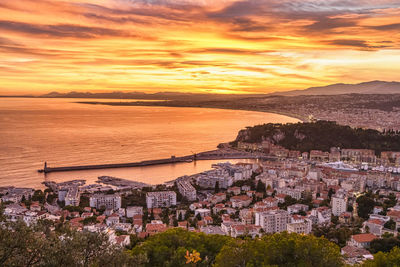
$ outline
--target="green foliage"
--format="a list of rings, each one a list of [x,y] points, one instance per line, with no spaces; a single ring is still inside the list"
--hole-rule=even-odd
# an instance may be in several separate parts
[[[281,203],[278,203],[278,206],[282,209],[286,210],[288,206],[293,205],[299,202],[294,198],[290,196],[285,196],[285,202]]]
[[[249,139],[239,139],[235,141],[244,141],[254,143],[262,142],[264,136],[272,138],[276,133],[283,133],[285,138],[275,143],[289,149],[294,150],[298,150],[302,152],[309,151],[315,149],[325,151],[329,151],[331,147],[370,149],[374,149],[377,153],[388,150],[396,151],[400,151],[400,134],[396,133],[382,133],[376,130],[359,128],[355,129],[348,126],[339,125],[334,122],[326,121],[311,122],[313,123],[279,124],[275,124],[271,123],[252,127],[248,127]],[[302,140],[298,139],[299,133],[305,137]]]
[[[87,232],[77,232],[69,229],[59,228],[63,231],[49,231],[50,224],[45,222],[41,223],[34,227],[28,227],[22,222],[16,223],[5,223],[0,229],[0,235],[1,239],[0,246],[0,266],[85,266],[133,266],[134,259],[130,257],[119,248],[110,244],[106,235]]]
[[[64,210],[68,210],[70,212],[77,212],[82,213],[84,209],[82,207],[78,206],[73,206],[67,205],[69,206],[66,206],[62,209]]]
[[[343,266],[342,259],[339,249],[336,245],[323,238],[319,238],[310,235],[306,236],[302,235],[283,233],[266,236],[260,239],[234,239],[229,237],[216,235],[205,235],[202,233],[196,233],[190,232],[180,229],[171,229],[166,232],[153,236],[146,240],[138,244],[132,249],[131,253],[134,258],[139,257],[148,259],[140,266],[185,266],[185,257],[186,252],[195,250],[200,253],[201,261],[195,266],[213,266],[217,267],[246,266],[324,266]]]
[[[37,201],[43,204],[45,203],[45,194],[44,192],[40,190],[36,190],[31,198],[32,201]]]
[[[262,237],[262,239],[240,241],[236,240],[230,242],[222,248],[221,252],[217,255],[215,265],[217,267],[244,266],[334,266],[343,266],[341,255],[338,247],[324,238],[319,238],[309,235],[307,236],[295,234],[289,234],[285,232]]]
[[[256,187],[256,191],[259,192],[265,193],[266,191],[266,187],[264,183],[260,180],[259,179]]]
[[[346,226],[338,228],[334,226],[322,226],[320,227],[314,227],[313,230],[313,234],[317,237],[324,237],[331,241],[336,243],[337,244],[341,247],[345,246],[347,241],[350,239],[351,235],[357,234],[361,233],[358,227],[356,226],[352,228]]]
[[[220,182],[216,181],[215,186],[215,191],[214,189],[215,193],[219,193],[220,189],[219,187],[219,183]]]
[[[363,264],[364,267],[387,267],[400,266],[400,248],[398,247],[394,247],[390,252],[386,253],[380,252],[374,255],[374,259],[368,261]]]
[[[389,252],[390,251],[395,247],[399,247],[400,245],[400,241],[399,239],[394,237],[390,237],[390,238],[378,238],[373,240],[370,244],[370,249],[371,253],[385,252]]]
[[[206,235],[202,233],[194,233],[175,228],[176,229],[171,229],[163,233],[152,236],[132,249],[131,253],[135,258],[138,257],[147,258],[148,262],[144,263],[143,266],[155,267],[158,266],[185,266],[185,256],[187,250],[191,251],[196,250],[200,253],[202,260],[197,266],[210,266],[221,249],[231,238],[225,236],[215,235]]]
[[[384,227],[388,229],[395,230],[396,224],[396,222],[391,219],[389,221],[384,224]]]
[[[90,205],[90,197],[87,195],[81,195],[80,198],[79,206],[84,208],[85,207],[89,207]]]
[[[50,204],[53,204],[54,200],[57,199],[57,195],[53,193],[48,193],[47,197],[46,202]]]
[[[363,195],[363,196],[358,197],[356,201],[358,205],[358,216],[364,219],[368,219],[370,213],[372,213],[372,211],[375,205],[375,200],[371,197],[367,195]]]
[[[128,206],[146,206],[146,196],[145,198],[146,192],[139,190],[134,190],[129,194],[123,195],[121,201],[121,206],[122,208],[126,208]]]
[[[85,225],[92,224],[96,224],[97,222],[97,217],[95,216],[91,216],[93,217],[88,217],[83,220],[82,223]]]

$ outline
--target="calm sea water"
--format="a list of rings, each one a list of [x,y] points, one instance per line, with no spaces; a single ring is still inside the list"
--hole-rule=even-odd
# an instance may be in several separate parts
[[[164,182],[186,174],[191,174],[207,170],[215,161],[205,161],[194,163],[183,163],[149,167],[80,171],[46,174],[41,174],[36,171],[42,167],[46,160],[49,166],[59,166],[131,162],[169,157],[173,155],[180,156],[203,151],[215,149],[219,143],[234,140],[238,131],[247,126],[270,122],[297,122],[297,119],[275,114],[241,111],[193,108],[147,107],[129,107],[77,104],[83,99],[44,99],[22,98],[0,98],[0,186],[9,185],[43,188],[41,183],[46,180],[64,181],[72,179],[86,179],[92,183],[101,175],[109,175],[154,184]]]

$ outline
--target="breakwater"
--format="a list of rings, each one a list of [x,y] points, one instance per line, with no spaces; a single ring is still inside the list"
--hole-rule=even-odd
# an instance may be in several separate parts
[[[157,165],[179,163],[190,162],[200,160],[212,160],[235,159],[264,159],[266,155],[259,153],[257,154],[253,153],[245,152],[232,149],[219,149],[217,150],[209,151],[191,155],[179,157],[172,156],[171,158],[144,161],[128,163],[102,164],[94,165],[69,166],[55,167],[50,167],[45,164],[43,169],[38,170],[38,172],[45,173],[57,172],[72,171],[84,170],[103,169],[116,168],[139,167],[152,166]]]

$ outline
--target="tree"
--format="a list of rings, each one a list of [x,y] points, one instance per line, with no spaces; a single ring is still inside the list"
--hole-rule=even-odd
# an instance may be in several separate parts
[[[33,195],[31,199],[33,201],[37,201],[43,204],[45,203],[45,194],[40,190],[36,190]]]
[[[285,232],[266,236],[261,239],[240,241],[235,240],[226,244],[216,258],[215,267],[242,266],[329,266],[343,266],[341,255],[338,247],[324,238],[320,238],[310,235],[305,236],[296,234],[289,234]]]
[[[219,183],[220,182],[216,181],[215,186],[215,193],[219,193],[220,189],[219,187]]]
[[[378,253],[374,255],[374,259],[366,261],[363,265],[365,267],[385,267],[400,266],[400,248],[398,247],[394,247],[391,251],[387,253],[379,252]]]
[[[0,246],[0,266],[94,266],[120,266],[127,265],[131,259],[128,254],[123,253],[121,248],[110,244],[107,235],[87,232],[78,232],[61,226],[57,231],[50,231],[51,223],[44,221],[39,221],[38,224],[31,227],[26,226],[24,222],[5,222],[0,229],[0,235],[1,239]]]
[[[373,198],[366,195],[365,195],[358,197],[356,201],[358,205],[358,216],[364,219],[368,219],[370,213],[372,213],[372,211],[375,205],[375,202]]]
[[[90,205],[90,200],[89,196],[85,195],[81,195],[80,198],[79,206],[84,208],[85,207],[89,207]]]
[[[202,233],[194,233],[178,228],[174,228],[162,233],[150,237],[132,249],[130,253],[134,258],[139,257],[147,258],[149,260],[142,266],[149,267],[167,266],[165,267],[186,266],[186,258],[185,258],[187,251],[191,252],[195,250],[200,254],[201,262],[197,262],[197,266],[211,266],[216,256],[224,245],[232,238],[226,236],[216,235],[206,235]]]
[[[395,230],[396,224],[395,220],[394,222],[393,219],[390,219],[389,221],[384,224],[384,227],[388,229]]]
[[[258,192],[262,192],[263,194],[266,190],[266,187],[264,183],[260,180],[259,179],[257,183],[256,190]]]
[[[397,238],[391,237],[389,238],[378,238],[373,240],[370,244],[370,249],[371,253],[386,252],[393,250],[391,249],[397,246],[400,246],[400,240]]]
[[[328,192],[328,197],[330,200],[332,196],[334,193],[334,191],[331,187]]]

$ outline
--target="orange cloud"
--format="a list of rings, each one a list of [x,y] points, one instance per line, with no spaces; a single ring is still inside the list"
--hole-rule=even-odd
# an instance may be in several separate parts
[[[273,91],[296,89],[339,82],[359,82],[369,80],[396,80],[400,69],[400,34],[400,7],[397,1],[383,0],[379,1],[365,0],[356,1],[344,0],[137,0],[35,0],[3,0],[0,4],[0,82],[0,94],[44,93],[49,91],[96,90],[119,90],[209,92],[240,93],[250,92],[267,93]]]

